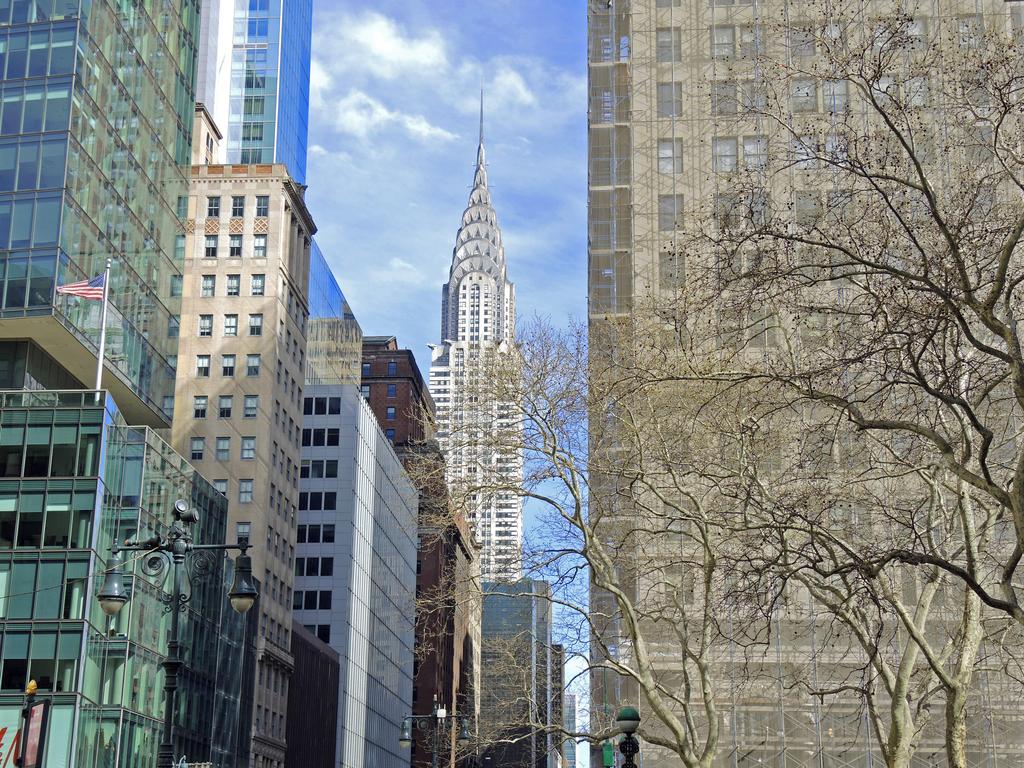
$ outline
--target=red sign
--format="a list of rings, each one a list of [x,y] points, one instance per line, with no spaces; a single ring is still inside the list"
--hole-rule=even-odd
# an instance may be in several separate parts
[[[41,768],[43,761],[43,749],[45,737],[45,730],[48,701],[44,700],[29,707],[26,719],[27,723],[25,729],[24,750],[20,768]]]

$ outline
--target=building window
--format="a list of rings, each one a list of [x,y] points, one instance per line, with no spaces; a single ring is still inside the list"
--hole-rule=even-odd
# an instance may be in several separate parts
[[[229,237],[229,258],[242,258],[242,234],[231,234]]]
[[[222,376],[227,377],[233,377],[235,372],[236,356],[233,354],[224,354],[222,357]]]
[[[196,359],[196,376],[202,378],[210,376],[210,355],[198,355]]]
[[[216,479],[212,481],[213,488],[219,493],[226,496],[228,492],[228,479]]]
[[[259,398],[258,395],[245,395],[244,397],[243,418],[255,418],[257,415]]]
[[[836,113],[844,111],[848,104],[848,81],[844,80],[825,80],[823,83],[823,106],[826,111],[832,113]]]
[[[263,324],[263,314],[261,313],[249,315],[249,336],[262,336]]]
[[[758,25],[742,27],[740,31],[740,48],[741,56],[745,58],[755,58],[763,49],[763,35],[761,27]]]
[[[387,397],[392,398],[397,397],[397,384],[388,383],[387,386]]]
[[[329,644],[331,635],[330,632],[330,625],[320,624],[322,625],[315,625],[315,634],[318,639],[325,644]]]
[[[212,259],[217,258],[218,252],[218,235],[205,235],[205,249],[204,254],[205,258]]]
[[[751,169],[763,169],[767,163],[767,139],[763,136],[753,136],[744,138],[743,143],[743,157],[745,167]]]
[[[190,460],[195,461],[200,461],[204,459],[205,441],[204,437],[193,437],[190,441]]]
[[[221,198],[218,196],[212,196],[207,198],[207,218],[220,218],[220,208]]]
[[[735,28],[731,26],[712,26],[710,33],[710,46],[712,58],[727,58],[733,56],[735,49]]]
[[[247,542],[249,541],[251,534],[251,523],[248,521],[236,522],[236,541],[240,543]]]
[[[203,275],[201,279],[201,297],[211,297],[215,296],[216,282],[216,275]]]
[[[723,172],[728,172],[735,171],[737,166],[738,151],[736,138],[717,138],[712,140],[712,167],[714,171]]]
[[[371,375],[371,364],[365,361],[362,365],[362,376],[367,377]]]
[[[227,277],[226,296],[231,297],[236,297],[240,295],[240,275],[236,274],[229,274]]]
[[[389,361],[387,365],[387,376],[397,376],[397,362],[393,361]]]
[[[395,439],[395,429],[391,428],[385,429],[385,436],[388,441],[393,443]]]
[[[186,218],[188,215],[188,197],[183,195],[177,197],[176,204],[176,213],[179,218]]]
[[[241,503],[250,503],[253,501],[254,481],[253,479],[240,479],[239,484],[238,501]]]
[[[168,338],[178,338],[180,335],[180,315],[169,315],[167,334]]]
[[[265,274],[253,274],[251,277],[251,296],[264,296],[265,290]]]
[[[196,419],[204,419],[207,417],[208,401],[208,396],[194,396],[193,401],[193,417]]]
[[[229,314],[224,316],[224,336],[237,336],[238,324],[238,314]]]
[[[266,258],[267,254],[267,235],[263,234],[254,235],[253,246],[253,252],[254,258]]]
[[[201,337],[212,337],[213,320],[213,316],[209,314],[201,314],[198,319],[198,335]]]
[[[676,117],[682,114],[683,103],[683,92],[682,83],[679,82],[657,83],[657,111],[658,117]]]
[[[241,452],[240,457],[244,460],[254,460],[256,457],[256,436],[244,436],[241,441]]]
[[[657,61],[660,63],[678,62],[682,60],[681,52],[682,46],[681,28],[658,28],[656,34],[656,49]]]
[[[247,356],[246,375],[249,377],[257,377],[260,375],[261,361],[261,356],[258,354],[251,354]]]
[[[815,55],[816,49],[814,33],[810,28],[804,27],[799,28],[794,28],[790,30],[790,48],[793,56],[800,57],[806,57]]]
[[[670,231],[678,228],[682,215],[683,195],[661,195],[658,200],[659,204],[658,213],[658,223],[660,231]]]
[[[230,437],[222,436],[216,438],[215,451],[216,460],[224,462],[230,460]]]
[[[265,195],[256,195],[256,209],[255,213],[256,217],[268,217],[269,213],[269,196]]]
[[[392,421],[396,419],[396,408],[393,406],[388,406],[386,409],[386,420]]]
[[[244,196],[232,196],[231,201],[231,214],[232,218],[240,218],[244,216],[245,198]]]
[[[713,115],[719,116],[736,114],[737,110],[737,82],[730,80],[714,81],[711,85],[711,110]]]
[[[183,277],[180,275],[171,275],[170,280],[170,297],[181,297],[182,295]]]
[[[180,234],[175,236],[175,248],[174,246],[175,259],[179,261],[185,259],[186,245],[186,236]]]
[[[231,418],[233,409],[233,395],[220,395],[218,401],[218,417],[224,419]]]
[[[370,385],[361,385],[360,390],[361,394],[363,398],[369,400],[370,396]]]
[[[817,161],[818,145],[817,139],[815,135],[805,135],[793,139],[792,144],[795,165],[797,169],[804,170],[810,169],[815,167]]]
[[[812,112],[817,111],[817,92],[816,83],[814,79],[807,78],[793,79],[791,96],[792,110],[795,112]]]
[[[683,159],[682,155],[683,147],[682,139],[660,139],[658,143],[658,169],[660,173],[667,174],[675,174],[682,173],[683,169]]]

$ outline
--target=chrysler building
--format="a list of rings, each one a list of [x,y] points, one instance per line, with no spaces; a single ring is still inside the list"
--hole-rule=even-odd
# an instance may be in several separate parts
[[[521,499],[512,489],[522,483],[523,465],[517,432],[521,429],[516,407],[474,393],[474,383],[486,378],[480,375],[489,363],[513,352],[515,325],[515,288],[507,276],[507,266],[499,227],[488,186],[483,135],[482,101],[480,134],[473,185],[457,236],[448,281],[442,288],[441,343],[433,346],[428,386],[436,404],[438,437],[445,456],[448,485],[454,489],[470,489],[468,494],[455,493],[456,497],[468,496],[466,513],[481,547],[481,573],[484,580],[514,580],[521,576],[522,526]]]

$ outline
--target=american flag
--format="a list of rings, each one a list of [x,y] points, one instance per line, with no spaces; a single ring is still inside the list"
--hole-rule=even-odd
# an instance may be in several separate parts
[[[104,297],[104,290],[105,274],[100,274],[92,279],[59,286],[57,288],[57,293],[76,296],[91,300],[98,300],[102,301]]]

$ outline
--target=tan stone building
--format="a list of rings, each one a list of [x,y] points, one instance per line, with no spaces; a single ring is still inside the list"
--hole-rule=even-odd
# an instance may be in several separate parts
[[[252,745],[250,764],[256,768],[284,768],[288,680],[293,667],[291,651],[292,603],[308,304],[307,290],[312,236],[316,229],[303,200],[304,187],[293,182],[283,165],[196,165],[192,169],[185,236],[178,243],[185,252],[173,436],[174,445],[229,498],[231,534],[252,540],[253,573],[261,582],[257,635],[256,688],[251,700]],[[197,108],[194,159],[219,156],[218,135],[205,110]]]
[[[792,260],[820,283],[811,303],[822,311],[801,318],[792,298],[775,317],[752,306],[716,306],[720,313],[693,311],[705,324],[656,328],[689,353],[746,365],[756,358],[767,371],[786,351],[803,356],[825,337],[814,324],[826,317],[834,345],[858,333],[827,302],[842,305],[852,294],[843,277],[818,278],[831,265],[805,261],[798,241],[814,242],[819,221],[849,215],[858,169],[882,166],[902,149],[886,143],[879,113],[896,113],[930,177],[952,189],[981,167],[996,180],[987,199],[1019,201],[1019,189],[1002,189],[991,164],[993,125],[1000,101],[960,68],[994,41],[1019,39],[1024,25],[1024,3],[987,0],[891,3],[875,2],[826,3],[780,0],[588,0],[589,271],[588,303],[592,360],[638,362],[631,355],[655,320],[678,319],[669,312],[703,289],[727,298],[726,283],[743,288],[742,275],[760,268],[758,259]],[[866,766],[883,764],[877,730],[852,692],[875,685],[874,666],[856,658],[862,649],[826,637],[824,613],[799,590],[786,610],[772,606],[766,653],[724,643],[708,654],[717,700],[717,750],[707,765]],[[806,467],[820,460],[827,467],[821,487],[838,500],[844,492],[872,495],[873,515],[906,492],[868,486],[856,476],[870,465],[861,449],[803,427],[796,419],[780,427],[772,428],[781,449],[763,460],[764,474],[807,476]],[[985,679],[980,666],[970,705],[969,765],[1010,764],[1024,752],[1019,715],[1019,684],[1000,674]],[[652,734],[667,738],[634,684],[598,668],[591,676],[592,729],[609,725],[619,704],[638,704]],[[892,195],[889,213],[874,210],[882,255],[896,253],[906,237],[885,221],[920,226],[922,206],[911,191]],[[617,524],[639,511],[662,510],[661,499],[635,498],[595,472],[590,493]],[[663,689],[678,693],[694,667],[679,661],[679,646],[651,631],[647,638]],[[616,621],[616,609],[607,593],[592,593],[591,614],[611,617],[598,630],[608,656],[632,663],[633,646]],[[914,694],[922,729],[913,766],[945,764],[940,715],[928,722],[928,708]],[[622,583],[640,603],[661,588],[652,547],[634,583]],[[856,501],[837,501],[831,526],[871,530]],[[681,765],[678,754],[644,744],[646,766]],[[683,583],[692,585],[697,559],[673,538]],[[936,635],[955,626],[944,606],[933,613]],[[871,240],[852,215],[846,222],[860,243]],[[732,611],[723,612],[719,636],[734,632]],[[902,599],[912,603],[920,587],[910,575]],[[700,753],[706,723],[697,718],[694,752]],[[770,445],[772,437],[765,428],[749,444]],[[681,385],[666,412],[688,396]],[[602,436],[611,446],[613,425]],[[851,668],[871,673],[855,679]]]

